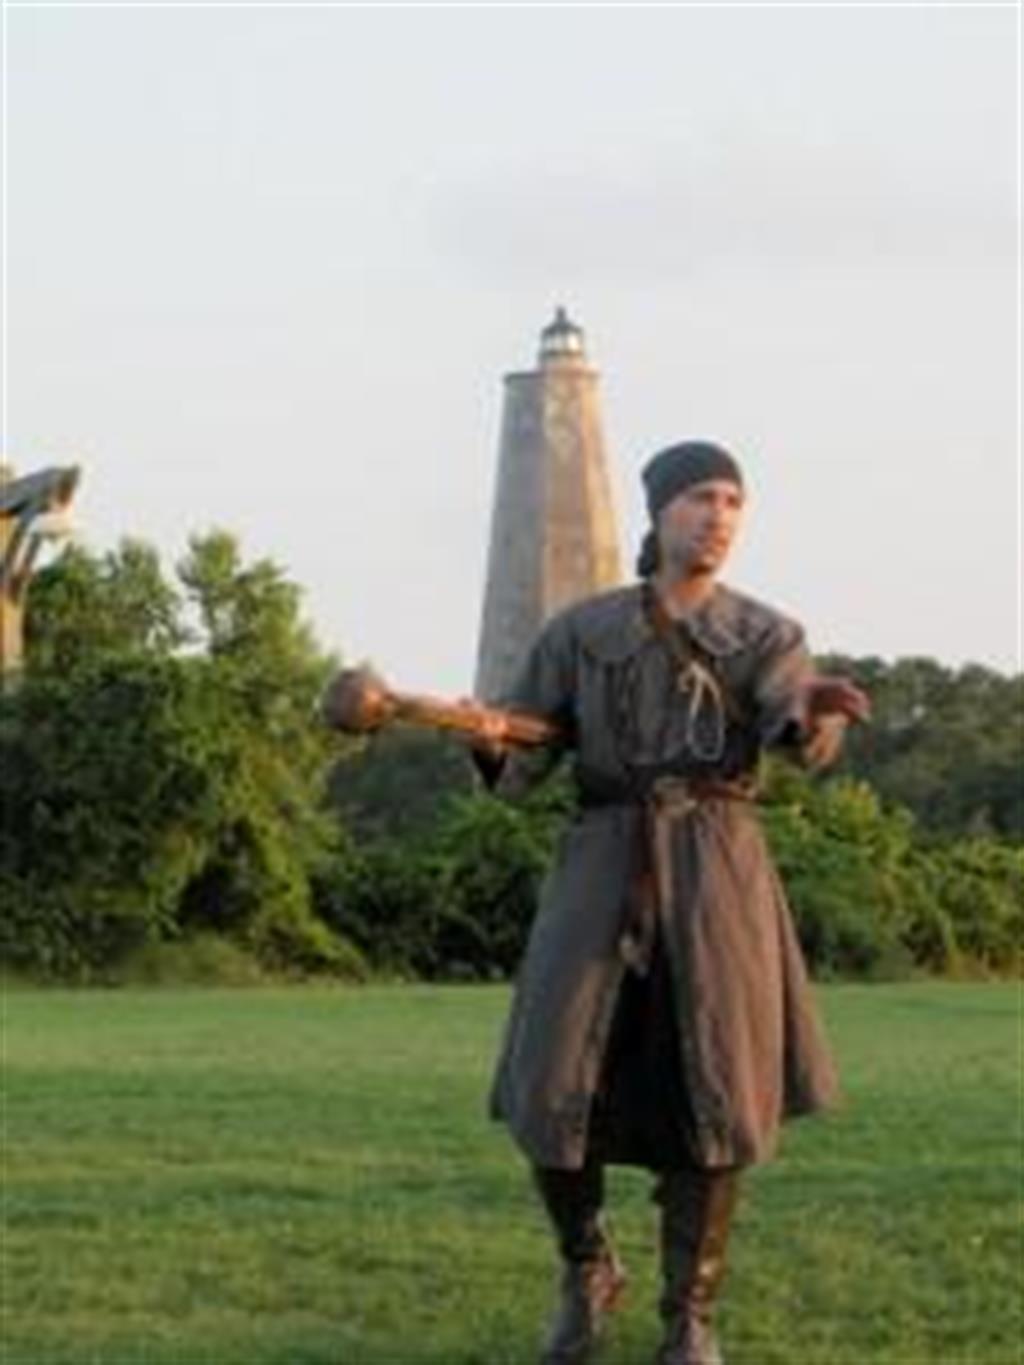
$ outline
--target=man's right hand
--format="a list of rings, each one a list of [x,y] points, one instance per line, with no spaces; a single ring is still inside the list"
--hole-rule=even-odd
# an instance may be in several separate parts
[[[500,713],[484,705],[473,697],[462,697],[457,700],[459,705],[474,721],[474,730],[469,737],[471,746],[490,759],[496,761],[505,756],[508,750],[508,727],[506,718]]]

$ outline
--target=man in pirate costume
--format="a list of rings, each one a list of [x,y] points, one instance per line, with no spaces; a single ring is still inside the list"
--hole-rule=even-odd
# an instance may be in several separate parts
[[[545,881],[517,977],[488,1101],[489,1116],[504,1121],[523,1152],[555,1233],[562,1264],[559,1300],[542,1348],[543,1365],[582,1365],[593,1357],[605,1314],[616,1306],[627,1281],[603,1212],[606,1164],[640,1165],[656,1175],[651,1197],[660,1209],[662,1339],[655,1365],[721,1365],[711,1311],[725,1271],[727,1241],[742,1168],[774,1155],[782,1120],[838,1106],[843,1099],[786,900],[754,807],[761,751],[783,752],[804,767],[820,768],[835,760],[847,722],[869,717],[869,699],[848,680],[818,674],[797,620],[717,579],[744,510],[744,482],[737,460],[717,444],[691,440],[658,452],[642,471],[651,523],[637,563],[638,582],[594,595],[557,613],[543,626],[504,704],[555,721],[561,739],[539,751],[506,747],[500,722],[488,727],[472,751],[485,785],[513,800],[547,776],[565,752],[571,752],[578,803]]]

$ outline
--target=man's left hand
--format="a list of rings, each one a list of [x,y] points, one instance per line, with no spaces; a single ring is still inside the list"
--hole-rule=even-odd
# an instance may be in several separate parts
[[[870,718],[871,706],[868,695],[848,679],[843,677],[818,675],[807,682],[805,696],[808,719],[814,720],[828,716],[841,716],[848,720],[866,721]]]

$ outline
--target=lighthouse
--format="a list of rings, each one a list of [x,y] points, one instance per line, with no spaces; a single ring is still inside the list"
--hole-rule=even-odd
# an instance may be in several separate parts
[[[474,693],[481,701],[497,700],[511,684],[532,641],[547,617],[565,605],[622,582],[622,560],[603,432],[598,371],[589,363],[582,329],[559,306],[552,321],[542,330],[536,369],[505,374],[503,408]]]

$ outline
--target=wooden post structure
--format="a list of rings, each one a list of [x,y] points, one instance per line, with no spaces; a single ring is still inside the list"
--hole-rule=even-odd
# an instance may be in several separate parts
[[[80,478],[78,466],[51,467],[17,478],[10,466],[0,463],[0,679],[8,681],[17,675],[23,661],[25,603],[32,572],[44,541],[61,538],[69,532],[68,510]]]

